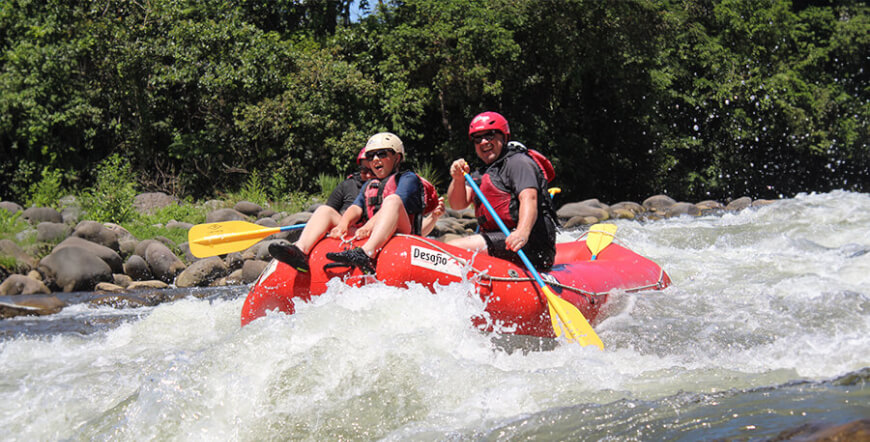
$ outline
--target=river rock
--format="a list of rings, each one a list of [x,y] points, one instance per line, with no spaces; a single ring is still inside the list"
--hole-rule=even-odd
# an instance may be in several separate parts
[[[225,276],[229,273],[229,269],[222,259],[216,256],[200,260],[192,264],[179,274],[175,281],[176,286],[182,288],[197,287],[207,286],[217,279]]]
[[[122,308],[134,308],[155,305],[148,302],[147,299],[136,295],[126,294],[120,294],[112,293],[112,294],[96,297],[88,301],[88,304],[92,306],[106,306],[119,309]],[[111,292],[113,290],[105,290]]]
[[[617,203],[610,206],[610,210],[627,210],[631,212],[636,216],[642,214],[647,210],[640,204],[635,202],[629,201],[622,201]]]
[[[245,284],[243,277],[243,269],[237,269],[224,278],[222,278],[225,285],[238,285]]]
[[[608,212],[609,212],[610,218],[617,219],[632,219],[636,218],[636,213],[628,209],[624,208],[615,208],[611,207]]]
[[[282,226],[286,226],[307,223],[312,216],[312,212],[298,212],[285,217],[278,223]]]
[[[466,233],[464,225],[455,219],[450,217],[444,217],[437,220],[435,226],[430,235],[434,237],[438,237],[450,233],[460,235]]]
[[[118,234],[113,230],[108,228],[101,223],[94,221],[89,221],[85,220],[76,225],[72,235],[109,248],[117,252],[120,251]]]
[[[62,223],[42,222],[37,225],[37,241],[52,243],[60,242],[70,236],[72,230],[68,224]]]
[[[28,272],[26,276],[30,278],[38,281],[43,282],[43,278],[41,274],[36,270],[32,270]]]
[[[649,211],[660,214],[666,211],[670,207],[677,203],[677,201],[670,197],[666,195],[660,195],[662,194],[652,196],[643,201],[642,206]]]
[[[230,209],[227,208],[223,209],[218,209],[207,214],[206,219],[207,223],[221,222],[232,221],[247,221],[248,219],[245,215],[234,209]]]
[[[696,203],[696,206],[700,208],[702,212],[712,211],[719,210],[724,210],[725,206],[721,203],[717,201],[713,200],[706,200]]]
[[[683,215],[697,216],[701,215],[701,209],[691,203],[685,202],[679,202],[665,209],[664,216],[667,217],[673,217]]]
[[[130,256],[124,264],[124,273],[131,277],[133,280],[140,281],[153,279],[153,276],[147,263],[142,256],[134,254]]]
[[[135,290],[158,289],[164,289],[168,287],[168,284],[162,281],[156,280],[149,280],[145,281],[135,281],[130,284],[127,288],[129,290]]]
[[[150,245],[154,243],[161,243],[154,239],[147,239],[139,242],[136,246],[134,250],[134,255],[139,255],[137,256],[145,257],[145,253]]]
[[[39,271],[45,276],[48,287],[66,292],[77,291],[88,291],[93,289],[98,282],[112,282],[112,270],[108,264],[90,251],[77,246],[68,246],[59,249],[55,249],[51,254],[41,260],[39,264]]]
[[[593,199],[589,199],[581,201],[580,204],[585,205],[591,207],[595,207],[600,209],[607,210],[610,208],[607,204],[600,202],[600,200],[596,198],[591,198]]]
[[[16,203],[8,201],[2,201],[0,204],[0,209],[5,210],[11,214],[15,214],[23,211],[23,207]]]
[[[764,199],[758,199],[760,200],[756,200],[752,201],[751,207],[757,207],[769,205],[775,202],[774,200]]]
[[[845,441],[866,441],[870,440],[870,418],[865,418],[852,421],[841,425],[816,422],[805,423],[800,426],[782,431],[774,437],[767,440],[776,441],[785,441],[789,440],[798,441],[826,441],[830,442]]]
[[[126,240],[132,240],[139,241],[136,237],[126,229],[118,224],[112,223],[104,223],[103,226],[107,229],[115,233],[119,242]]]
[[[82,208],[76,205],[72,206],[63,207],[60,212],[62,217],[63,223],[71,225],[76,223],[80,219],[82,218],[83,212]]]
[[[53,251],[56,251],[68,247],[77,247],[86,250],[106,262],[114,273],[123,273],[123,261],[119,254],[110,248],[87,240],[76,236],[71,236],[56,246]]]
[[[48,315],[58,313],[67,305],[54,295],[21,295],[14,298],[0,300],[0,318],[8,318],[25,315]]]
[[[258,218],[271,218],[278,213],[271,209],[264,209],[257,213],[256,216]]]
[[[476,218],[474,209],[471,207],[461,210],[457,210],[450,208],[445,209],[445,214],[453,218],[460,219],[474,219]]]
[[[170,220],[166,225],[166,229],[176,229],[189,230],[192,226],[193,228],[193,224],[185,222],[179,222],[174,220]]]
[[[18,271],[25,273],[36,267],[38,263],[36,259],[32,257],[20,248],[13,240],[4,239],[0,241],[0,256],[9,256],[15,258],[18,263]]]
[[[279,226],[278,222],[271,218],[261,218],[256,221],[255,220],[255,224],[265,227],[273,228],[275,227],[279,227]]]
[[[241,253],[237,252],[233,252],[226,255],[224,259],[229,269],[233,271],[240,269],[243,265],[245,261],[242,257]]]
[[[114,293],[121,292],[125,291],[124,287],[113,283],[102,282],[95,285],[95,291],[102,292],[110,292]]]
[[[270,261],[262,260],[249,260],[244,263],[242,269],[241,278],[241,282],[246,284],[254,282],[268,265]]]
[[[601,220],[595,216],[584,216],[575,216],[570,219],[564,223],[563,228],[568,229],[583,225],[590,225],[599,223]],[[595,210],[600,210],[599,208]]]
[[[124,288],[128,287],[133,281],[129,275],[116,273],[117,274],[113,274],[113,283]]]
[[[167,283],[172,283],[177,275],[186,268],[185,264],[165,245],[157,241],[153,241],[148,247],[145,252],[145,259],[155,278]]]
[[[135,250],[139,243],[139,241],[134,239],[123,239],[119,241],[119,250],[120,248],[119,254],[123,257],[128,257],[135,254]]]
[[[17,295],[50,294],[50,290],[46,287],[44,283],[26,276],[18,274],[12,274],[0,285],[0,295],[6,296]]]
[[[748,196],[744,196],[739,198],[732,201],[726,205],[725,209],[729,211],[739,211],[750,207],[752,203],[752,199]]]
[[[253,217],[258,215],[264,208],[259,205],[249,201],[240,201],[234,205],[234,210],[235,210],[245,215]]]
[[[186,242],[177,246],[183,256],[182,257],[184,262],[189,264],[202,259],[193,255],[190,249],[190,244]]]
[[[609,219],[609,211],[605,208],[598,207],[589,200],[583,202],[569,203],[562,206],[557,212],[558,219],[571,219],[577,217],[593,217],[600,221]]]
[[[29,208],[23,211],[22,218],[34,225],[36,225],[41,222],[49,222],[62,223],[63,219],[60,213],[55,209],[47,207],[32,207],[34,208]]]
[[[133,206],[137,212],[147,214],[154,214],[158,209],[178,203],[178,198],[166,194],[162,192],[151,192],[137,195],[134,199]]]

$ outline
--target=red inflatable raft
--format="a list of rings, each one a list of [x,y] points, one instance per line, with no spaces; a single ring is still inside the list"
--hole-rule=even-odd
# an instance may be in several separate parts
[[[397,235],[386,243],[378,258],[375,275],[366,275],[356,268],[342,267],[323,269],[324,265],[333,262],[325,258],[326,253],[353,247],[363,242],[349,243],[330,238],[320,241],[310,253],[310,273],[302,273],[274,259],[259,277],[246,298],[240,319],[244,325],[274,309],[290,314],[295,312],[295,303],[307,301],[325,292],[327,282],[333,278],[341,278],[348,284],[359,286],[377,281],[391,286],[405,287],[407,282],[415,282],[431,289],[437,284],[444,285],[465,280],[474,282],[475,293],[485,301],[492,321],[497,321],[516,334],[543,337],[555,337],[548,310],[546,298],[525,268],[498,258],[477,254],[427,238],[408,235]],[[628,292],[663,288],[671,284],[668,275],[656,263],[614,243],[602,250],[594,262],[584,240],[557,244],[556,263],[550,271],[540,275],[556,294],[576,306],[589,321],[594,324],[612,289]]]

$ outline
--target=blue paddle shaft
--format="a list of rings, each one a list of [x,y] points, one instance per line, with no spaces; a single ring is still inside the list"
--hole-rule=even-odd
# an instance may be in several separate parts
[[[479,187],[468,173],[465,173],[464,176],[468,184],[474,191],[478,198],[484,205],[501,230],[506,236],[510,236],[510,232],[489,202],[483,194]],[[517,253],[520,258],[532,275],[540,287],[543,289],[545,285],[543,281],[531,262],[530,262],[522,249],[517,251]]]
[[[293,230],[305,227],[306,224],[302,223],[304,224],[299,224],[287,226],[284,226],[280,227],[280,231],[282,232],[286,231]]]

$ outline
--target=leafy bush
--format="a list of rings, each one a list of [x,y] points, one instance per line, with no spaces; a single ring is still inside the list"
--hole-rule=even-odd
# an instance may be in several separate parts
[[[443,184],[443,178],[440,170],[431,163],[425,162],[420,165],[415,171],[419,176],[427,180],[431,183],[437,188]]]
[[[186,204],[174,204],[157,209],[152,215],[141,215],[140,218],[143,222],[150,224],[165,224],[173,220],[180,222],[186,222],[196,224],[205,222],[207,211],[204,207],[187,202]]]
[[[31,185],[29,189],[29,196],[25,204],[30,207],[48,207],[57,208],[59,199],[65,194],[61,185],[62,175],[61,171],[48,167],[42,169],[40,181]]]
[[[113,154],[101,162],[97,167],[96,182],[94,187],[86,189],[81,196],[82,207],[90,219],[101,222],[123,223],[132,219],[135,215],[133,204],[136,193],[135,180],[130,165],[117,154]]]
[[[16,234],[23,231],[29,227],[27,223],[20,219],[22,212],[18,212],[12,213],[6,210],[0,209],[0,239],[15,239]]]
[[[238,193],[232,195],[231,198],[237,202],[240,201],[248,201],[263,206],[267,205],[269,199],[268,192],[260,177],[260,172],[255,169],[249,176],[242,188]]]
[[[276,211],[279,212],[295,213],[306,210],[316,199],[313,198],[305,192],[298,191],[296,192],[292,192],[287,195],[283,199],[276,201],[272,208]]]
[[[332,192],[343,180],[342,178],[337,176],[322,173],[317,176],[317,182],[320,189],[320,194],[321,198],[326,199]]]

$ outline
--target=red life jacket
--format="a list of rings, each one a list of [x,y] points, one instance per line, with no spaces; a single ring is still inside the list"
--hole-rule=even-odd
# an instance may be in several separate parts
[[[527,154],[541,170],[538,188],[538,216],[555,216],[555,210],[549,197],[546,193],[546,183],[550,182],[555,176],[555,170],[551,163],[543,154],[528,148],[517,142],[511,142],[504,148],[508,151],[486,169],[505,161],[511,156],[518,154]],[[507,190],[503,190],[494,184],[489,173],[484,173],[479,186],[481,191],[492,206],[507,228],[512,229],[516,227],[518,222],[519,201],[518,196]],[[484,205],[476,200],[475,215],[482,231],[496,231],[500,230],[498,225]]]
[[[369,181],[364,190],[364,214],[370,219],[377,213],[386,197],[396,192],[399,178],[402,172],[392,174],[382,181],[376,178]],[[419,234],[422,217],[430,213],[437,207],[439,196],[433,184],[418,175],[417,176],[423,186],[422,199],[423,214],[413,214],[411,218],[414,234]]]

